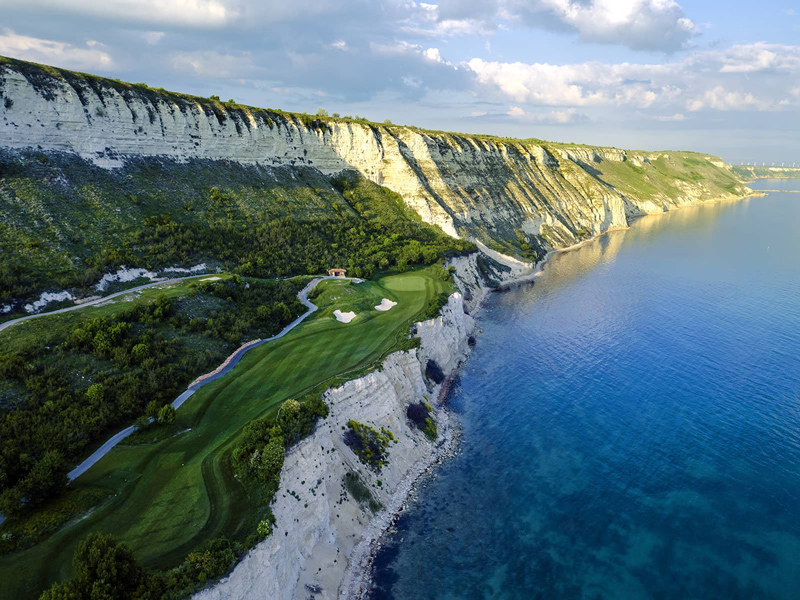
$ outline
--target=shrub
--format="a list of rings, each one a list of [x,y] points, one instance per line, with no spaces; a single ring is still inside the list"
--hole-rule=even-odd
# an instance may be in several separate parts
[[[40,600],[56,600],[102,598],[125,600],[151,598],[155,597],[150,587],[147,575],[135,559],[130,549],[125,544],[118,544],[112,536],[94,532],[78,545],[73,563],[76,574],[74,579],[67,582],[59,583],[43,593]]]
[[[169,424],[174,423],[176,416],[176,410],[171,404],[167,404],[162,406],[158,413],[158,422],[162,424]]]
[[[410,404],[407,409],[407,418],[415,425],[419,427],[423,426],[425,421],[429,415],[429,410],[427,406],[424,402],[419,402]]]
[[[354,472],[346,472],[342,480],[344,487],[354,500],[360,504],[368,507],[373,513],[377,513],[382,507],[381,503],[374,498],[370,490],[361,480],[358,474]]]
[[[217,538],[209,542],[203,549],[189,554],[184,562],[186,573],[191,579],[201,583],[220,577],[229,571],[236,558],[231,542],[225,538]]]
[[[346,445],[351,448],[359,459],[374,470],[378,472],[387,461],[387,451],[389,444],[394,438],[393,434],[383,427],[378,431],[367,425],[350,419],[343,437]]]
[[[258,535],[264,538],[268,537],[272,530],[272,523],[269,519],[265,519],[260,521],[257,527],[257,531]]]
[[[421,430],[430,441],[435,441],[437,437],[437,429],[434,421],[431,415],[432,409],[427,403],[423,402],[409,404],[407,411],[407,416],[414,426]]]
[[[429,359],[426,364],[426,376],[432,381],[436,384],[441,384],[445,380],[445,376],[441,368],[433,359]]]

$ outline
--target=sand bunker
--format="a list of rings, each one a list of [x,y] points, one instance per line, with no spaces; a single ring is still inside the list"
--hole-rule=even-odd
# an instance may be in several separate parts
[[[397,304],[397,302],[392,301],[386,298],[383,298],[380,304],[374,307],[377,311],[387,311]]]
[[[215,277],[210,277],[199,280],[203,282],[208,281],[216,281],[221,279],[221,277],[219,277],[213,276]]]
[[[349,323],[351,321],[356,317],[356,313],[351,311],[349,312],[342,312],[338,309],[334,311],[334,315],[338,321],[345,323]]]

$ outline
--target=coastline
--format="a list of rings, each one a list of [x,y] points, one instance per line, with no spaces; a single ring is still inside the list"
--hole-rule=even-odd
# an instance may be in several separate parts
[[[349,600],[365,600],[370,592],[373,576],[374,559],[388,538],[395,533],[391,530],[401,515],[416,499],[416,493],[419,483],[446,459],[456,454],[461,441],[459,420],[445,406],[446,396],[437,408],[438,414],[446,415],[448,430],[432,454],[422,459],[412,467],[402,485],[398,487],[385,509],[370,522],[364,530],[362,538],[353,551],[337,597]],[[644,214],[631,217],[628,226],[611,228],[590,238],[564,248],[551,250],[527,273],[512,277],[500,283],[495,290],[501,290],[535,281],[541,276],[546,266],[556,254],[572,251],[597,240],[609,232],[629,229],[632,222],[646,216],[664,215],[673,210],[660,213]],[[680,208],[725,202],[736,202],[753,197],[762,197],[766,195],[752,189],[749,194],[740,197],[685,205]],[[493,289],[481,286],[480,295],[475,304],[473,315],[477,316]],[[460,362],[448,375],[448,379],[455,376],[464,362]]]
[[[533,269],[525,273],[494,272],[486,276],[480,272],[475,254],[452,261],[458,292],[451,295],[440,316],[414,325],[421,342],[419,350],[388,355],[379,369],[324,393],[332,412],[319,428],[288,454],[280,479],[288,494],[306,481],[317,481],[317,492],[304,504],[287,495],[280,495],[273,508],[279,530],[255,547],[228,576],[194,596],[200,600],[310,597],[319,600],[336,598],[363,599],[371,589],[374,559],[400,515],[415,499],[418,483],[438,464],[456,452],[460,429],[457,417],[437,403],[433,413],[437,424],[441,424],[439,439],[433,444],[407,423],[406,410],[409,403],[436,400],[443,386],[429,381],[424,375],[427,360],[434,359],[448,377],[456,373],[470,352],[469,339],[477,329],[474,319],[492,289],[486,283],[493,277],[501,282],[497,290],[536,279],[557,252],[568,252],[598,239],[604,232],[569,247],[548,252]],[[378,474],[366,468],[343,442],[340,429],[352,418],[378,429],[385,427],[393,432],[399,445],[392,447],[387,466]],[[358,476],[382,508],[374,514],[356,501],[342,485],[342,477],[349,472]]]

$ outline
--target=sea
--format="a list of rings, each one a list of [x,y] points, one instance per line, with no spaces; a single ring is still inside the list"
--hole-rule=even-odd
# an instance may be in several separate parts
[[[575,249],[555,254],[535,282],[492,295],[478,319],[481,334],[447,403],[463,427],[459,452],[421,482],[416,501],[405,511],[375,560],[371,599],[593,599],[800,599],[800,193],[769,192],[767,196],[686,208],[636,220],[629,229],[611,232]],[[759,180],[750,187],[767,190],[800,190],[800,180]]]

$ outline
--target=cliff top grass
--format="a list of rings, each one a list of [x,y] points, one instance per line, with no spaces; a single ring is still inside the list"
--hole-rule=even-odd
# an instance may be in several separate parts
[[[150,102],[167,101],[181,106],[190,105],[199,106],[204,112],[215,115],[222,123],[229,115],[249,129],[250,120],[244,116],[261,115],[272,129],[274,119],[282,117],[293,121],[313,130],[326,129],[329,123],[363,125],[375,130],[391,132],[406,130],[433,137],[450,138],[508,146],[537,146],[563,149],[580,148],[602,151],[607,150],[630,152],[641,154],[654,154],[666,152],[679,152],[683,154],[692,154],[707,160],[720,158],[708,154],[689,151],[653,151],[625,149],[587,144],[544,141],[538,138],[519,138],[487,134],[444,131],[413,126],[372,121],[366,118],[356,118],[318,114],[311,115],[306,113],[272,108],[263,108],[239,103],[233,100],[223,101],[217,96],[206,98],[149,86],[145,83],[132,83],[91,74],[0,56],[0,77],[4,68],[21,72],[42,95],[49,98],[60,83],[66,83],[74,88],[83,102],[83,85],[97,92],[110,87],[125,98],[137,96]]]
[[[229,455],[243,427],[256,418],[273,416],[286,398],[300,398],[310,391],[318,391],[373,367],[389,352],[402,346],[411,323],[423,314],[432,300],[451,289],[452,283],[441,278],[442,268],[437,265],[403,273],[386,274],[352,288],[371,302],[377,297],[386,297],[398,303],[392,310],[363,312],[346,327],[328,315],[333,306],[325,305],[339,282],[335,282],[318,298],[320,310],[285,337],[249,351],[233,371],[196,392],[177,413],[175,429],[184,433],[148,444],[120,445],[73,483],[71,492],[85,497],[94,489],[98,498],[111,497],[85,517],[72,522],[36,546],[0,558],[0,577],[10,598],[33,598],[53,581],[71,576],[71,561],[76,544],[91,531],[110,533],[133,549],[136,558],[148,567],[170,567],[179,563],[187,553],[221,534],[237,540],[252,534],[266,509],[234,475]],[[279,535],[290,523],[276,523]]]

